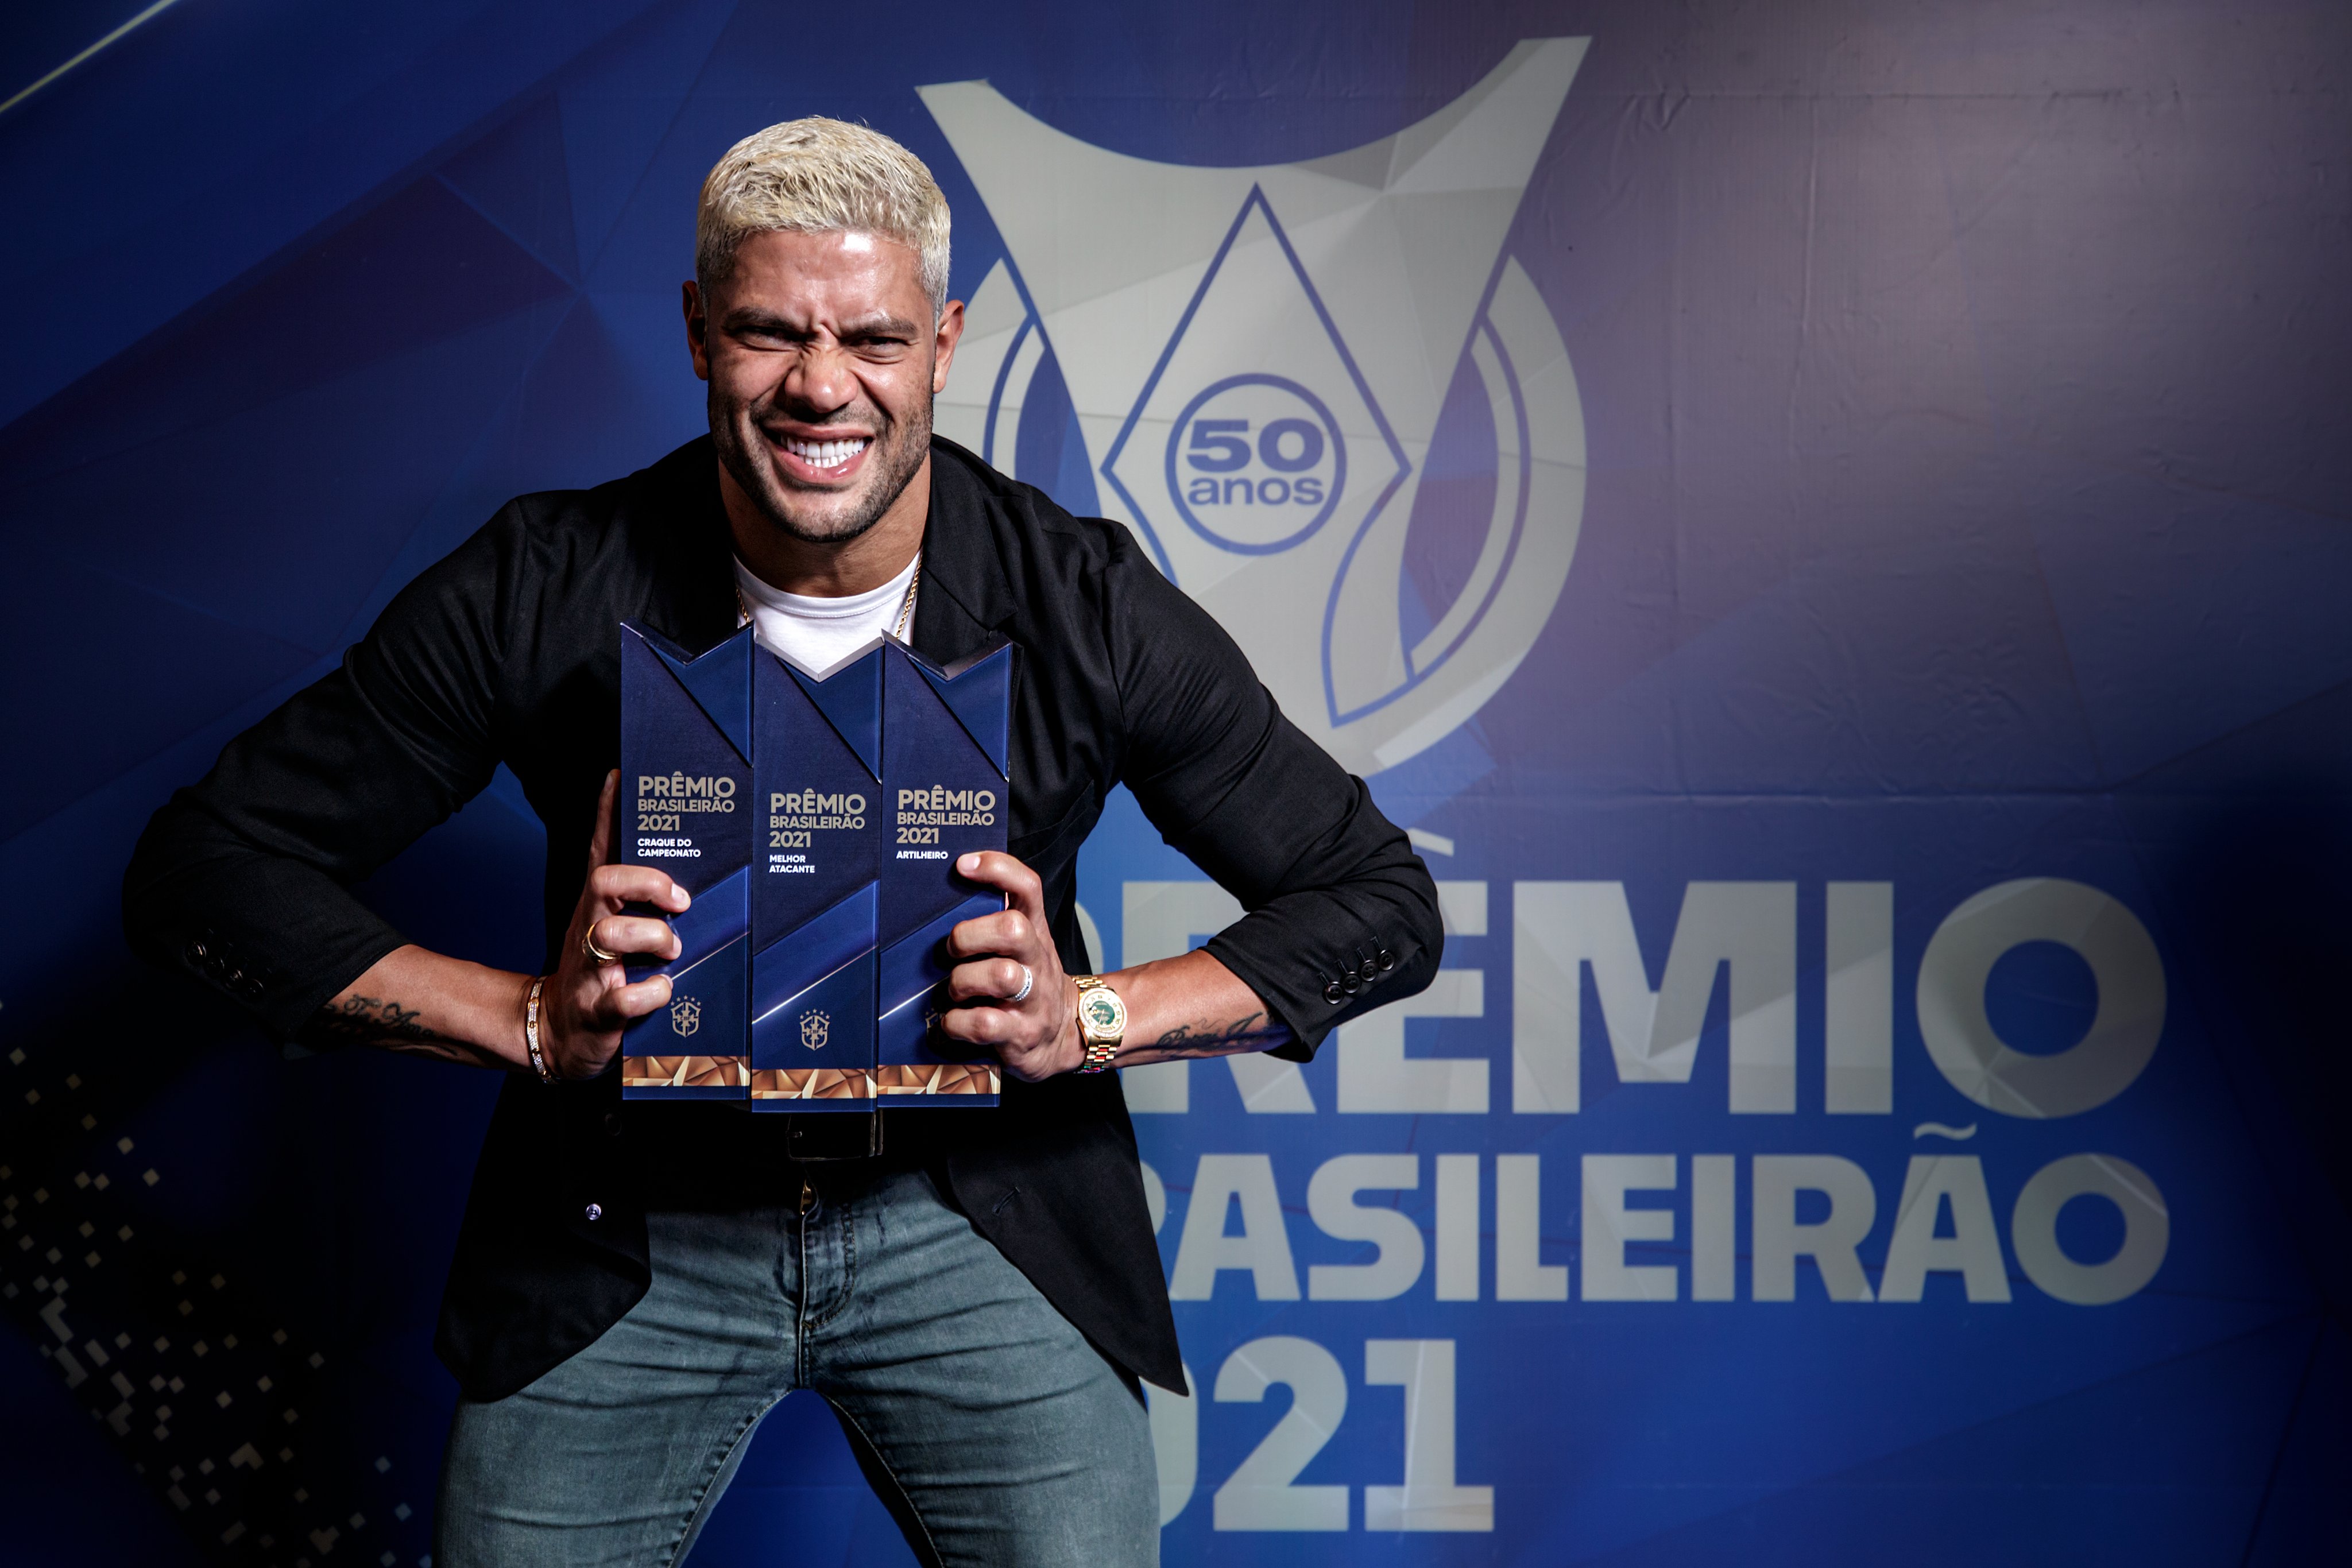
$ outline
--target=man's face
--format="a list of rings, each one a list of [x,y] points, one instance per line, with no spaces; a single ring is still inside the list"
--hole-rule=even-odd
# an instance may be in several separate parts
[[[697,373],[708,382],[709,421],[721,462],[741,490],[773,524],[806,543],[844,543],[863,534],[898,499],[929,455],[933,395],[943,389],[962,319],[961,305],[953,301],[935,319],[919,277],[919,258],[912,247],[855,231],[815,234],[763,231],[743,240],[730,275],[703,289],[686,285],[687,326]]]

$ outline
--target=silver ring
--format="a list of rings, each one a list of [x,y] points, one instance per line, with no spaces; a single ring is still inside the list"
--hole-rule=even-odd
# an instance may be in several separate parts
[[[1010,1005],[1019,1004],[1029,997],[1034,988],[1034,972],[1025,966],[1022,966],[1024,978],[1022,986],[1018,993],[1004,999]]]

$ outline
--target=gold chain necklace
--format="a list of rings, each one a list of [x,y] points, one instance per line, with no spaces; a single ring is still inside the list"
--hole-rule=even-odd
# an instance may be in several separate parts
[[[907,641],[921,573],[921,558],[919,552],[902,604],[894,635],[902,643]]]
[[[902,642],[906,641],[916,602],[921,570],[921,559],[919,553],[894,627],[893,635]],[[739,583],[734,586],[739,612],[738,629],[753,622],[754,617]]]

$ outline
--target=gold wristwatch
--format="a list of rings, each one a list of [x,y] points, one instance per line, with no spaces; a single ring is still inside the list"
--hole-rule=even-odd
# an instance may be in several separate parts
[[[1076,1071],[1084,1073],[1099,1072],[1110,1067],[1122,1044],[1127,1023],[1127,1011],[1123,1000],[1102,978],[1089,975],[1072,977],[1078,991],[1077,1018],[1085,1048],[1085,1061]]]

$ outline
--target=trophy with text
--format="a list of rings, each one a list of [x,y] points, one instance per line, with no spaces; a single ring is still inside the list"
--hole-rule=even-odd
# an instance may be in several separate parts
[[[1005,849],[1013,648],[1003,640],[950,669],[935,667],[897,639],[886,639],[880,654],[883,712],[879,863],[878,1033],[874,1083],[877,1101],[890,1106],[986,1106],[997,1103],[1001,1088],[998,1063],[983,1048],[958,1048],[937,1030],[939,988],[948,972],[943,943],[954,925],[1003,909],[1003,894],[968,883],[953,873],[957,858],[974,850]]]
[[[879,827],[882,815],[883,653],[878,645],[817,680],[763,649],[753,653],[752,689],[756,796],[751,879],[751,1101],[754,1111],[870,1113],[874,1109]]]
[[[890,637],[819,678],[756,646],[748,627],[698,656],[644,627],[622,626],[622,797],[616,808],[617,862],[660,866],[689,892],[690,908],[669,918],[684,951],[668,964],[629,964],[631,981],[667,973],[674,983],[670,1004],[624,1032],[622,1070],[625,1098],[730,1100],[761,1112],[870,1113],[886,1106],[981,1107],[999,1103],[999,1064],[984,1049],[955,1047],[937,1027],[949,966],[944,941],[957,923],[1002,910],[1003,896],[955,875],[954,861],[970,851],[1005,848],[1013,648],[1003,641],[945,670]]]
[[[622,702],[621,786],[614,825],[615,862],[657,866],[688,891],[691,906],[669,921],[684,946],[679,957],[666,963],[627,965],[631,982],[667,973],[673,985],[670,1003],[625,1030],[622,1048],[623,1093],[628,1099],[743,1101],[750,1093],[749,970],[753,798],[752,735],[753,643],[747,628],[695,657],[656,632],[625,623],[621,627]]]

